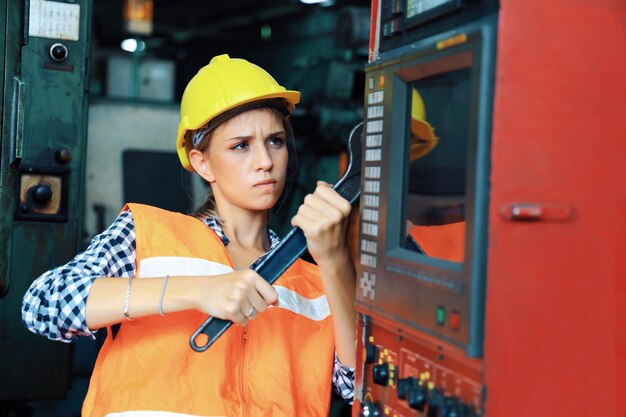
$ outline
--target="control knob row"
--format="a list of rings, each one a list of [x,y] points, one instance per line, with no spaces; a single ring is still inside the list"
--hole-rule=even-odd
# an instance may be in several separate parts
[[[424,412],[426,409],[426,417],[476,417],[476,414],[471,407],[463,403],[454,397],[446,396],[438,389],[429,390],[426,386],[420,385],[418,379],[411,377],[398,379],[397,385],[397,395],[399,399],[407,401],[409,406],[417,411]]]

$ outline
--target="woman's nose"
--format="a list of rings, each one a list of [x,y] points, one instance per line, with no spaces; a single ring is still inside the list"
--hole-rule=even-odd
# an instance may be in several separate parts
[[[270,152],[265,146],[258,146],[255,155],[255,164],[258,169],[264,170],[268,170],[272,168],[273,164]]]

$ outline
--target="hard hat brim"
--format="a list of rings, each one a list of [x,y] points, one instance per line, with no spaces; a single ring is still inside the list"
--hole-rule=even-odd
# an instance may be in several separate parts
[[[423,157],[429,153],[438,144],[438,138],[434,135],[434,130],[428,122],[412,119],[411,122],[410,162]]]
[[[193,149],[193,145],[190,140],[186,140],[186,132],[195,130],[200,128],[207,124],[210,120],[214,119],[231,110],[249,103],[276,98],[281,98],[285,100],[287,104],[287,110],[290,114],[300,101],[300,92],[292,90],[287,90],[261,96],[257,96],[249,100],[238,102],[226,107],[218,114],[213,115],[205,120],[199,120],[191,123],[188,119],[181,120],[177,134],[176,143],[177,152],[182,165],[187,171],[196,172],[189,160],[188,153]]]

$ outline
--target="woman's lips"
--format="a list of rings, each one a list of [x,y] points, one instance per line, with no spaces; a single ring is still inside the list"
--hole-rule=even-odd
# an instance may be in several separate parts
[[[278,181],[271,179],[267,179],[269,180],[264,180],[256,183],[254,186],[257,187],[262,187],[273,186]]]

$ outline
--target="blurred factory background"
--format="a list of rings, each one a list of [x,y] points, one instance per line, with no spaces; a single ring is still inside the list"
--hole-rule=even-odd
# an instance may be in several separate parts
[[[201,204],[206,190],[180,166],[174,149],[180,97],[188,80],[217,54],[247,59],[267,69],[282,86],[302,92],[302,100],[292,115],[301,169],[290,197],[269,225],[283,235],[296,208],[318,179],[335,182],[346,160],[344,150],[351,127],[364,120],[362,197],[351,241],[355,243],[357,332],[354,416],[501,417],[626,417],[626,271],[619,257],[624,251],[625,174],[626,16],[625,0],[326,0],[0,0],[0,202],[0,417],[77,417],[80,411],[104,331],[73,344],[54,342],[28,332],[21,319],[22,297],[35,278],[72,258],[115,218],[123,203],[130,200],[188,213]],[[52,321],[46,308],[58,300],[48,296],[34,314],[44,326]],[[334,417],[350,415],[350,408],[335,396],[329,414]]]
[[[338,178],[342,156],[350,129],[363,118],[364,66],[367,62],[370,12],[370,0],[333,0],[317,3],[294,0],[244,0],[216,1],[166,0],[84,0],[15,2],[2,0],[6,47],[4,73],[18,76],[4,75],[5,97],[3,130],[12,141],[3,143],[2,185],[11,187],[18,181],[25,190],[17,200],[3,192],[2,203],[7,210],[0,225],[2,235],[0,271],[2,364],[0,371],[3,387],[0,391],[0,416],[78,417],[100,341],[82,340],[69,346],[27,333],[18,316],[21,297],[33,278],[53,266],[64,263],[88,244],[91,238],[109,226],[126,200],[151,204],[188,213],[203,202],[204,186],[181,168],[174,149],[180,99],[186,82],[215,55],[225,53],[257,63],[271,73],[282,86],[302,92],[302,101],[292,116],[297,142],[300,171],[290,198],[272,221],[272,227],[281,234],[288,230],[293,211],[320,178],[332,183]],[[46,34],[45,15],[51,10],[67,13],[73,26],[62,36]],[[37,251],[16,259],[10,256],[40,233],[47,234]],[[348,407],[334,400],[332,415],[349,415]],[[39,207],[59,198],[56,213],[43,212]],[[69,101],[55,101],[62,96]]]
[[[122,202],[140,200],[175,210],[184,211],[198,204],[204,193],[198,184],[190,183],[186,197],[180,188],[178,178],[188,185],[188,175],[179,169],[173,146],[178,120],[178,104],[184,88],[191,77],[214,56],[223,53],[247,59],[266,69],[283,85],[302,92],[302,100],[292,118],[297,139],[300,173],[284,215],[275,219],[273,227],[282,232],[287,231],[291,202],[297,205],[319,177],[331,183],[338,178],[339,158],[352,127],[361,120],[364,82],[363,68],[367,61],[369,30],[369,0],[340,0],[313,4],[284,0],[210,2],[154,0],[151,35],[128,33],[129,20],[124,18],[124,0],[107,1],[97,0],[93,3],[92,56],[90,91],[86,201],[86,233],[92,235],[115,218]],[[157,175],[168,183],[175,177],[172,193],[152,193],[150,187],[161,190],[163,182],[152,180]],[[151,163],[153,158],[160,159],[172,171],[181,171],[180,175],[173,176]],[[144,167],[153,166],[154,172],[145,171]]]

